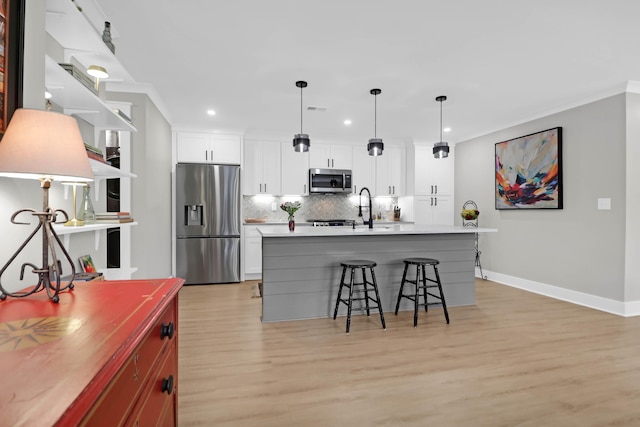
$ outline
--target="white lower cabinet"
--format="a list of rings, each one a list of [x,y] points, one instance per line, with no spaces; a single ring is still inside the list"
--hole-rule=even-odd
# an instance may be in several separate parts
[[[433,225],[437,224],[448,225],[454,225],[454,217],[453,196],[421,196],[414,199],[414,210],[415,216],[413,221],[417,224],[426,224]]]
[[[261,257],[262,253],[261,243],[262,241],[261,237],[252,237],[248,238],[245,238],[245,269],[244,267],[245,274],[262,274],[262,261]]]
[[[243,251],[244,257],[243,270],[245,275],[245,279],[255,279],[262,276],[262,237],[258,229],[281,228],[287,227],[286,224],[279,225],[273,224],[269,224],[267,225],[244,225]]]

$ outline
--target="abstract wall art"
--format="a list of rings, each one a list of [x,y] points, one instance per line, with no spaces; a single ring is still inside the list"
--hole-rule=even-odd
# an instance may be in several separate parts
[[[562,209],[563,205],[562,188],[562,127],[557,127],[495,144],[495,209]]]

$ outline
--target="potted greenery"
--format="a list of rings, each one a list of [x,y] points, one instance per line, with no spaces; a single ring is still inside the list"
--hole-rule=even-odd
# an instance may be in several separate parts
[[[301,204],[298,200],[294,202],[286,202],[280,205],[280,208],[284,211],[288,213],[288,223],[290,231],[294,231],[295,227],[295,223],[294,216],[295,212],[301,208]]]

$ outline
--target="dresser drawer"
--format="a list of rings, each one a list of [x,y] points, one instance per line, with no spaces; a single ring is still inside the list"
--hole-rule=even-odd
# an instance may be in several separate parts
[[[82,425],[91,426],[120,426],[124,424],[142,391],[143,387],[154,373],[154,369],[173,345],[176,340],[176,301],[174,300],[168,306],[163,313],[144,338],[142,342],[129,358],[122,368],[115,376],[90,414]],[[115,420],[115,414],[119,414],[119,418]]]
[[[142,396],[134,412],[136,415],[126,425],[135,427],[152,426],[172,427],[176,425],[177,415],[177,394],[178,372],[176,345],[174,343],[169,349],[159,370],[154,371],[152,380],[149,385],[149,387]]]

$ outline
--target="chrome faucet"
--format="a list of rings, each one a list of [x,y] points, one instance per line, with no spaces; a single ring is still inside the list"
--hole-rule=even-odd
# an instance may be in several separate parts
[[[368,194],[369,204],[368,208],[369,210],[369,220],[367,221],[366,222],[363,218],[363,224],[368,224],[368,228],[371,229],[373,228],[372,206],[372,201],[371,194],[368,188],[366,187],[362,187],[359,193],[359,207],[358,216],[361,217],[363,216],[362,211],[362,206],[363,208],[361,201],[362,193],[365,189],[366,190]]]

